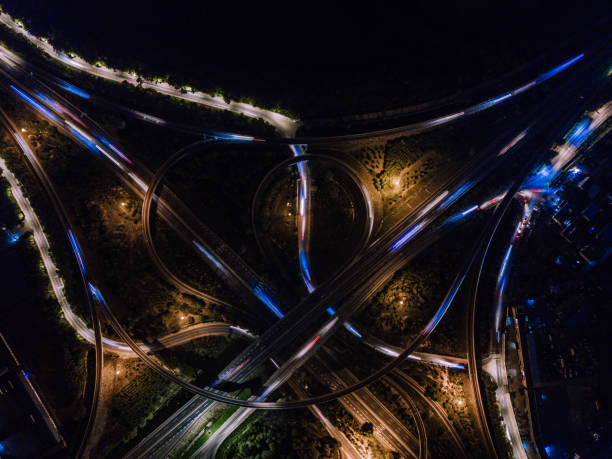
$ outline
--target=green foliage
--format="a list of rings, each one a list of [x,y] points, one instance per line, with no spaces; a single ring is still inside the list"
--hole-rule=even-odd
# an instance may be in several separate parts
[[[259,412],[254,415],[241,427],[239,431],[233,434],[222,447],[222,457],[231,458],[330,458],[337,457],[339,446],[335,439],[329,436],[320,423],[307,411],[293,411],[289,412]]]
[[[488,374],[480,373],[480,378],[484,386],[484,396],[486,404],[486,408],[490,423],[494,440],[498,453],[504,454],[502,457],[508,458],[512,457],[512,449],[503,427],[503,420],[498,402],[495,393],[497,387]]]
[[[141,374],[134,378],[113,397],[111,404],[111,412],[115,425],[112,430],[130,431],[128,435],[123,437],[124,442],[129,441],[137,436],[139,430],[145,428],[148,422],[154,418],[155,412],[167,403],[179,390],[178,386],[169,384],[164,378],[146,367]]]

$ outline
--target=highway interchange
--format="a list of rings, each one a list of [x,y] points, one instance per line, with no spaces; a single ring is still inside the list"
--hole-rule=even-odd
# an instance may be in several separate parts
[[[233,290],[255,309],[265,307],[272,325],[259,337],[237,325],[221,323],[198,324],[160,338],[154,346],[134,341],[117,320],[97,285],[96,275],[86,262],[92,256],[78,243],[79,235],[30,145],[5,113],[2,120],[44,185],[76,256],[91,311],[92,330],[72,311],[62,292],[62,283],[49,256],[49,245],[26,199],[17,199],[33,232],[53,288],[68,322],[84,339],[96,345],[98,374],[103,368],[103,349],[127,358],[137,356],[151,368],[195,395],[188,403],[135,447],[126,457],[165,457],[218,402],[240,405],[239,409],[198,451],[197,456],[213,456],[222,443],[254,410],[305,407],[320,413],[315,404],[338,399],[359,422],[375,421],[377,435],[385,445],[407,457],[427,457],[427,436],[411,396],[427,400],[416,383],[398,369],[408,359],[460,369],[467,366],[478,397],[475,352],[467,359],[429,354],[417,350],[443,318],[483,250],[490,243],[503,216],[537,161],[585,108],[580,98],[585,80],[593,79],[593,69],[599,70],[601,58],[596,51],[578,54],[514,89],[452,113],[392,129],[333,137],[293,138],[298,122],[245,104],[226,103],[201,94],[186,94],[162,83],[145,83],[152,89],[171,96],[264,119],[278,129],[282,137],[259,138],[241,134],[219,133],[182,125],[124,107],[125,113],[162,127],[192,131],[209,138],[184,148],[154,173],[137,159],[138,155],[122,150],[106,131],[53,88],[90,99],[91,95],[32,66],[3,47],[0,51],[4,91],[21,99],[29,108],[92,153],[144,202],[142,225],[151,255],[164,278],[184,293],[230,308],[236,307],[195,288],[170,271],[155,250],[150,229],[151,203],[156,202],[155,210]],[[318,283],[310,265],[310,190],[309,163],[317,158],[305,152],[305,147],[401,134],[410,135],[475,114],[516,96],[574,67],[580,68],[569,84],[548,97],[545,101],[492,143],[412,211],[373,239],[375,214],[370,210],[364,247],[331,278]],[[287,145],[299,172],[297,229],[300,273],[310,295],[292,307],[279,298],[274,287],[268,284],[166,187],[162,200],[160,190],[165,171],[188,154],[232,146],[245,147],[264,144]],[[470,214],[491,208],[492,213],[435,314],[406,349],[399,349],[370,334],[351,318],[397,271]],[[176,346],[202,337],[234,334],[251,342],[228,366],[209,388],[200,388],[186,381],[149,354],[156,350]],[[347,369],[337,375],[325,366],[336,357],[326,342],[342,328],[392,361],[361,381]],[[537,153],[518,172],[504,194],[457,212],[454,205],[499,167],[526,147]],[[385,407],[364,387],[382,377],[398,390],[411,406],[417,429],[416,437],[392,415],[380,416]],[[226,382],[243,383],[270,361],[277,367],[260,394],[249,400],[237,400],[218,389]],[[329,394],[310,397],[292,383],[292,375],[302,367],[316,374],[311,365],[327,368]],[[42,41],[35,44],[70,67],[105,78],[136,83],[137,77],[97,67],[56,52]],[[561,146],[552,164],[558,171],[573,158],[578,145]],[[435,402],[428,401],[461,451],[466,454],[461,440]],[[298,396],[298,400],[268,401],[285,382]],[[122,341],[101,336],[99,315],[103,315]],[[610,116],[609,103],[595,117],[588,131],[592,132]],[[339,441],[348,457],[356,455],[340,432],[328,429]],[[82,440],[85,445],[95,416],[96,401],[95,396]],[[2,13],[0,21],[22,34],[26,33]],[[366,209],[374,207],[366,187],[362,185]],[[567,110],[554,110],[560,99],[565,101]],[[480,416],[483,431],[489,430],[487,417]],[[20,187],[14,180],[9,179],[14,195]],[[493,457],[496,453],[489,434],[488,446]],[[1,163],[4,177],[10,177],[10,172]],[[370,409],[380,403],[378,414]],[[514,431],[513,447],[519,448]]]

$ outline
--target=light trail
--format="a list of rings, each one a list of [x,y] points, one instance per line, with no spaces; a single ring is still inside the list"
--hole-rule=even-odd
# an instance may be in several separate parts
[[[83,256],[79,245],[71,230],[69,228],[68,232],[69,240],[73,251],[77,260],[80,269],[84,276],[87,276],[87,271],[85,267]]]
[[[419,217],[421,217],[426,214],[436,206],[442,199],[448,195],[448,191],[446,190],[437,197],[430,203],[419,213]]]
[[[153,81],[129,72],[115,70],[101,65],[99,66],[91,64],[79,57],[71,57],[62,52],[57,50],[51,45],[35,36],[19,25],[6,12],[0,12],[0,22],[13,31],[24,38],[51,58],[57,60],[70,67],[98,77],[119,83],[126,82],[134,86],[139,86],[145,89],[149,89],[165,95],[189,101],[197,104],[241,114],[250,118],[260,118],[280,131],[290,135],[294,134],[298,126],[298,122],[284,115],[257,107],[246,103],[233,101],[226,102],[222,97],[214,96],[201,92],[183,92],[166,82]],[[23,64],[23,59],[3,49],[3,53],[7,55],[13,63]]]
[[[528,131],[528,129],[526,129],[519,134],[508,143],[497,155],[498,157],[503,155],[506,153],[522,140],[526,135]]]
[[[101,141],[120,157],[122,159],[132,166],[135,164],[117,148],[109,141],[104,137],[100,135],[99,134],[98,139]]]
[[[59,79],[60,83],[58,85],[69,92],[78,96],[85,99],[89,99],[90,95],[85,91],[65,81]]]
[[[410,229],[394,243],[391,247],[391,251],[396,251],[402,247],[419,232],[422,227],[423,227],[423,223],[419,223]]]
[[[227,271],[225,267],[207,250],[198,242],[194,240],[193,239],[193,244],[214,264],[216,268],[226,273],[227,273]]]
[[[60,122],[58,118],[46,108],[35,100],[13,85],[10,85],[11,89],[21,98],[33,107],[37,111],[42,114],[46,117],[56,122]]]
[[[344,326],[348,331],[359,339],[362,339],[363,337],[361,333],[351,324],[348,322],[346,322],[345,321]]]
[[[285,316],[276,304],[265,291],[260,285],[256,285],[253,287],[253,291],[255,294],[274,315],[279,319]]]

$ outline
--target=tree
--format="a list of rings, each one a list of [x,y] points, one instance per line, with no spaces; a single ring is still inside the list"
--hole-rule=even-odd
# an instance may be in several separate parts
[[[361,431],[366,434],[372,434],[373,432],[373,424],[370,422],[365,422],[361,427]]]

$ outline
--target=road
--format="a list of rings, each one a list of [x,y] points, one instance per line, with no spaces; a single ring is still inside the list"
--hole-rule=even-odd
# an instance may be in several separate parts
[[[118,82],[126,81],[133,85],[153,90],[162,94],[215,108],[242,114],[249,117],[264,119],[268,123],[278,129],[281,133],[293,138],[300,122],[277,113],[258,108],[248,104],[233,102],[225,102],[221,97],[215,97],[199,92],[193,93],[181,91],[163,82],[155,83],[126,72],[118,71],[101,66],[92,65],[77,56],[73,58],[63,53],[57,51],[49,44],[35,37],[17,23],[7,13],[0,13],[0,22],[13,31],[24,37],[50,57],[74,69],[103,78]],[[329,137],[318,137],[306,139],[296,138],[296,144],[310,144],[318,142],[326,143],[355,140],[421,131],[466,117],[490,108],[522,93],[548,80],[580,60],[585,55],[579,54],[513,89],[481,102],[467,107],[454,113],[443,115],[429,120],[395,128],[356,134]]]
[[[374,434],[384,447],[392,451],[400,452],[401,457],[417,457],[413,450],[418,444],[417,439],[404,426],[368,389],[364,388],[338,400],[344,407],[359,423],[372,422],[374,427]],[[339,364],[330,350],[326,348],[325,355],[315,356],[309,363],[309,370],[321,381],[332,388],[358,379],[350,371],[344,368],[333,371],[329,365],[335,366]],[[250,408],[239,408],[206,442],[192,457],[201,458],[213,458],[221,445],[255,410]]]
[[[503,152],[505,156],[505,153],[507,153],[507,150],[504,146],[503,148],[499,148],[501,149],[497,151],[500,153],[502,153]],[[451,194],[454,195],[454,193]],[[427,205],[429,205],[428,203]]]
[[[471,305],[468,309],[467,333],[466,334],[468,354],[468,372],[476,404],[476,410],[477,420],[480,426],[484,444],[490,457],[497,457],[496,449],[483,400],[482,389],[479,382],[476,343],[476,316],[478,293],[482,273],[488,250],[496,233],[496,229],[505,213],[499,211],[495,229],[489,233],[481,254],[476,274],[476,280],[472,293]],[[510,398],[501,389],[499,401],[505,415],[507,434],[510,439],[516,457],[525,457],[515,420]],[[500,332],[501,302],[503,295],[504,278],[507,274],[508,260],[515,237],[510,244],[508,248],[501,267],[501,275],[497,286],[498,302],[495,306],[493,326],[493,342],[501,342]],[[576,113],[580,113],[579,107],[584,106],[585,102],[574,93],[569,97],[579,100],[557,114],[558,122],[557,132],[565,132],[570,128]],[[543,167],[536,170],[534,175],[535,179],[549,180],[550,174],[554,175],[555,165],[561,162],[567,164],[566,149],[561,148],[551,162],[550,167]],[[526,172],[522,181],[516,183],[508,192],[514,195],[523,186],[533,184],[533,178],[525,179],[530,170]],[[501,359],[494,367],[498,382],[504,387],[505,373],[505,364],[500,367]],[[548,142],[551,146],[557,137],[555,131],[543,137],[543,142]],[[596,94],[598,89],[606,83],[600,79],[592,85],[592,94]],[[515,231],[515,236],[523,224],[522,218]],[[526,212],[531,212],[527,207]]]
[[[276,128],[282,133],[290,134],[294,133],[298,125],[297,121],[278,113],[263,109],[244,103],[231,101],[227,102],[221,97],[215,96],[200,92],[184,92],[164,82],[153,82],[142,78],[130,73],[115,70],[102,66],[93,65],[78,57],[73,58],[61,52],[57,51],[48,43],[34,36],[18,24],[7,14],[3,12],[0,15],[0,23],[23,37],[50,57],[74,69],[99,77],[120,83],[125,81],[135,86],[140,86],[146,89],[151,89],[162,94],[218,109],[225,110],[253,118],[260,118]]]
[[[341,453],[344,459],[361,459],[361,455],[352,442],[338,429],[328,420],[316,405],[313,405],[308,408],[314,416],[319,419],[331,437],[337,440],[340,446]],[[298,398],[305,398],[309,395],[291,378],[288,382],[289,386]]]
[[[41,87],[28,91],[24,88],[19,89],[17,81],[5,74],[13,82],[11,89],[40,115],[103,161],[137,196],[144,198],[148,182],[153,175],[144,165],[115,148],[101,132],[96,129],[94,121],[73,114],[81,112],[77,109],[71,108],[67,101],[57,102],[57,95],[44,95]],[[218,236],[205,225],[170,191],[157,201],[158,213],[205,261],[214,270],[235,290],[242,293],[246,300],[252,304],[262,302],[261,296],[254,292],[253,285],[264,285],[258,275]],[[206,301],[232,307],[228,303],[194,289],[187,292]],[[274,298],[274,292],[262,286],[262,293],[270,298]],[[23,80],[28,82],[29,76],[25,75]],[[84,126],[76,125],[78,119]],[[39,103],[37,96],[41,97]]]
[[[419,459],[428,458],[428,442],[426,429],[420,413],[416,405],[411,397],[403,387],[394,380],[384,376],[383,381],[396,390],[408,405],[415,424],[417,428],[419,445],[419,453],[418,455]]]
[[[402,243],[405,243],[407,241],[403,240],[402,239]],[[412,236],[414,234],[410,233],[408,233]]]
[[[536,203],[537,193],[526,193],[523,199],[523,209],[507,246],[500,266],[495,289],[495,296],[496,300],[492,306],[492,315],[493,319],[490,333],[488,357],[483,367],[490,375],[497,386],[495,393],[501,412],[506,433],[515,458],[522,459],[527,459],[527,454],[523,444],[508,388],[508,383],[505,359],[505,330],[504,325],[507,312],[503,302],[506,284],[512,265],[512,261],[516,246],[521,240],[526,231]],[[552,171],[545,174],[545,181],[551,183],[558,176],[561,169],[571,162],[580,147],[598,127],[602,125],[612,114],[612,100],[590,114],[590,120],[586,120],[568,137],[565,143],[555,148],[557,154],[551,161]],[[549,171],[547,167],[541,170]]]
[[[400,249],[404,247],[408,242],[416,237],[430,222],[422,220],[421,222],[415,222],[414,226],[409,227],[408,231],[404,232],[399,239],[396,238],[390,248],[392,252],[400,253]],[[506,94],[495,99],[487,101],[480,107],[477,109],[480,110],[485,109],[491,106],[501,102],[507,99],[513,95]],[[455,116],[456,114],[447,116],[444,120],[439,119],[430,121],[431,125],[437,125],[446,122],[450,121],[464,115]],[[441,200],[435,203],[433,199],[429,204],[432,204],[434,209],[438,205],[440,209],[443,204],[446,204],[448,200],[444,194],[441,198],[439,194],[435,199],[439,199]],[[143,188],[144,180],[138,176],[135,176],[140,180],[140,184],[138,181],[134,180],[135,188]],[[567,67],[573,63],[568,61],[564,68],[562,65],[559,69],[554,69],[557,73]],[[528,89],[533,86],[528,84],[523,87],[519,88],[518,93]],[[428,332],[435,327],[436,323],[437,322],[433,322],[427,327],[426,331]],[[449,197],[455,197],[455,190],[452,193],[447,190],[446,192]],[[281,341],[278,339],[274,339],[273,343],[278,345]],[[429,208],[423,215],[427,215],[431,212]],[[451,290],[450,293],[451,293],[450,297],[453,297],[455,292]],[[242,361],[249,363],[249,365],[254,366],[255,364],[250,364],[247,359]],[[313,351],[317,345],[316,341],[314,346],[311,347]],[[263,357],[258,355],[259,360],[265,360]],[[323,298],[322,301],[327,301],[329,298]],[[344,311],[341,312],[344,313],[348,316],[350,314]],[[298,355],[302,350],[301,348],[296,354]],[[550,78],[555,72],[546,77]],[[337,316],[341,316],[340,309]],[[333,327],[327,329],[331,332]],[[302,357],[306,357],[307,352]],[[389,250],[388,245],[385,249]],[[421,210],[425,211],[426,207]],[[442,308],[442,312],[446,309]],[[325,340],[321,339],[320,341],[322,342]],[[463,279],[458,283],[460,284]],[[293,326],[294,329],[297,326]],[[580,56],[578,60],[582,57]],[[438,317],[435,318],[438,320]],[[310,351],[308,348],[307,351]],[[448,307],[449,305],[445,306]]]
[[[450,436],[454,442],[461,456],[467,458],[467,453],[464,444],[454,426],[450,421],[446,412],[439,404],[436,400],[435,402],[425,395],[425,389],[422,387],[413,379],[401,370],[396,370],[389,378],[397,377],[407,386],[411,388],[416,395],[420,397],[421,400],[431,408],[445,427]]]
[[[338,400],[360,424],[367,422],[372,422],[375,436],[383,445],[392,451],[398,452],[404,457],[419,457],[415,452],[419,446],[419,441],[395,415],[389,411],[373,393],[367,388],[363,388]],[[359,379],[345,366],[341,363],[329,347],[325,347],[321,353],[313,357],[307,368],[313,375],[317,376],[332,389],[345,386],[355,382]]]
[[[49,244],[38,219],[28,200],[23,194],[20,186],[13,174],[6,169],[6,165],[2,159],[4,174],[9,181],[17,203],[24,213],[26,225],[32,229],[35,241],[47,272],[51,281],[53,290],[59,293],[58,300],[64,313],[71,314],[70,320],[76,325],[85,329],[92,334],[92,341],[94,345],[95,365],[93,379],[89,378],[89,383],[93,385],[91,392],[92,396],[89,404],[86,423],[79,439],[77,454],[82,454],[86,447],[92,431],[97,412],[100,393],[102,371],[104,362],[101,326],[98,311],[92,300],[87,287],[89,283],[86,271],[83,267],[83,262],[75,250],[75,254],[80,269],[81,279],[85,292],[85,296],[89,309],[93,330],[88,330],[82,319],[73,314],[63,291],[63,283],[51,258]],[[53,206],[67,237],[72,245],[77,244],[67,213],[52,183],[28,143],[21,135],[18,129],[4,111],[0,107],[0,121],[23,153],[44,189]]]

